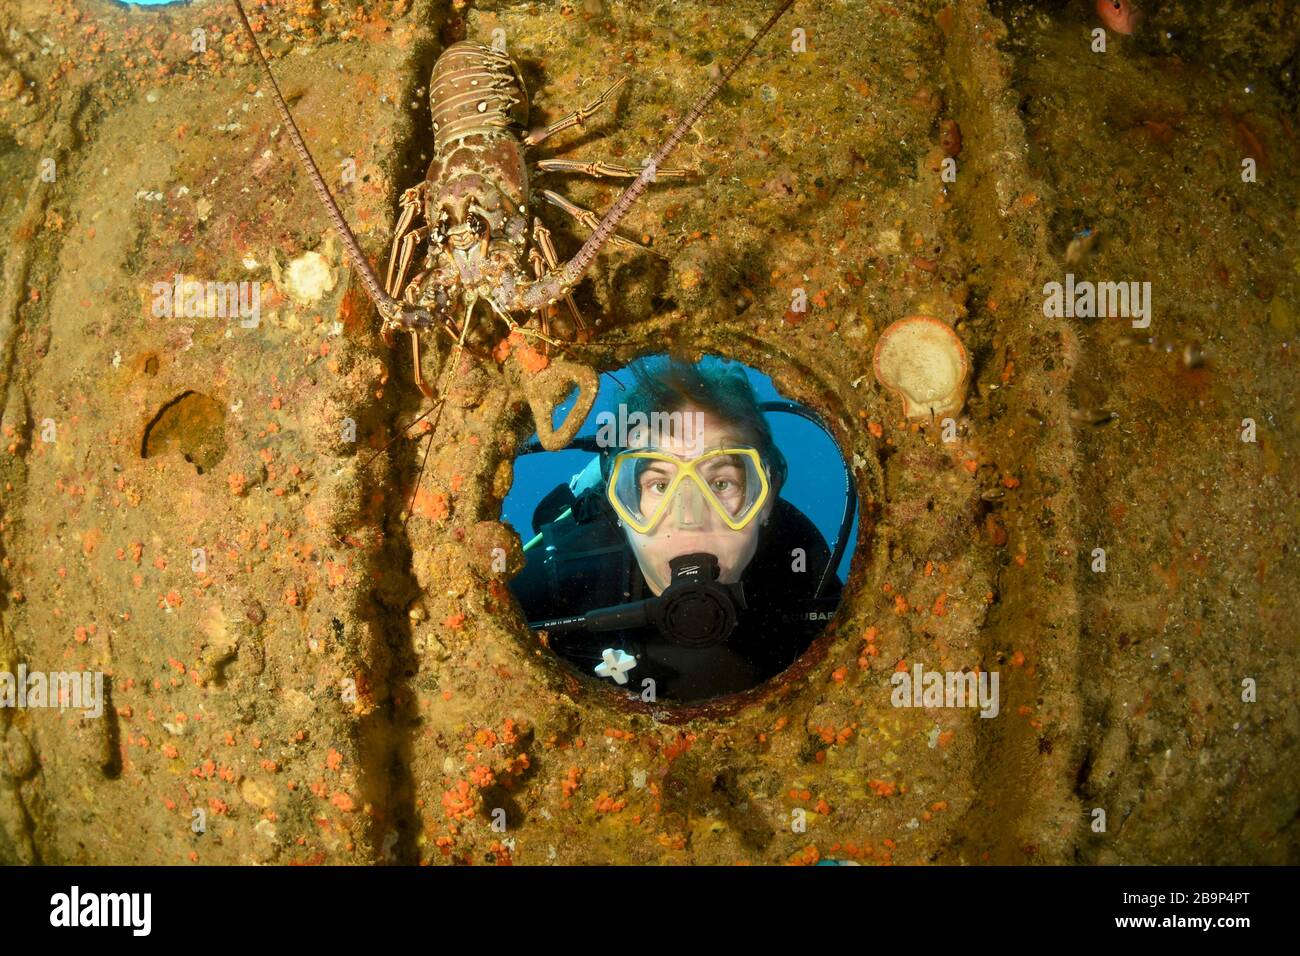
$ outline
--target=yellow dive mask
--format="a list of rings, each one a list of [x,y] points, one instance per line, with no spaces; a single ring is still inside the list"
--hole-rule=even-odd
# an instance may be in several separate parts
[[[736,446],[709,450],[690,460],[651,449],[623,451],[614,457],[607,487],[608,499],[622,521],[639,533],[648,535],[674,507],[679,526],[700,525],[706,521],[705,508],[711,509],[733,532],[747,527],[760,512],[770,493],[769,471],[754,447]]]

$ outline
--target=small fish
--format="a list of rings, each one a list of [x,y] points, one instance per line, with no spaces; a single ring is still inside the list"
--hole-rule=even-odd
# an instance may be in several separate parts
[[[948,119],[940,122],[940,146],[946,156],[951,157],[956,157],[961,153],[962,145],[962,136],[960,128],[955,120]]]
[[[1080,263],[1087,257],[1096,241],[1097,235],[1091,228],[1086,228],[1075,234],[1071,240],[1066,251],[1066,263],[1072,265]]]
[[[1119,417],[1117,412],[1095,407],[1082,407],[1071,409],[1070,416],[1076,423],[1098,426],[1106,425]]]
[[[1095,8],[1098,16],[1107,28],[1123,35],[1131,35],[1137,28],[1141,15],[1130,0],[1096,0]]]
[[[1197,369],[1206,365],[1209,357],[1199,341],[1190,340],[1180,343],[1159,339],[1153,336],[1136,337],[1128,335],[1122,335],[1116,338],[1116,344],[1143,346],[1155,352],[1163,352],[1167,354],[1179,353],[1184,367],[1189,370]]]
[[[1199,342],[1194,341],[1184,344],[1182,352],[1182,359],[1184,367],[1190,370],[1198,369],[1205,365],[1207,360],[1207,356]]]

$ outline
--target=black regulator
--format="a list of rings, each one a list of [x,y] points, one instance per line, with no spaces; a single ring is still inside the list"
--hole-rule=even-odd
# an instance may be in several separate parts
[[[530,623],[531,628],[556,633],[583,631],[595,633],[638,628],[653,624],[667,642],[686,648],[702,648],[725,642],[737,625],[737,610],[746,608],[742,583],[722,584],[718,582],[720,567],[716,555],[702,552],[678,556],[670,561],[671,582],[659,596],[626,604],[593,610],[581,615]]]

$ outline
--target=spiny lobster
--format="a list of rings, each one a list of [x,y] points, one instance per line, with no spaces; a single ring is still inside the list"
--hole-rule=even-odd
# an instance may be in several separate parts
[[[585,326],[570,294],[603,246],[612,240],[639,247],[614,231],[655,177],[684,175],[661,165],[794,0],[785,0],[727,69],[711,84],[642,167],[554,159],[537,161],[535,169],[633,179],[603,219],[546,189],[541,195],[593,231],[571,260],[560,265],[549,232],[538,217],[529,218],[529,181],[525,150],[585,121],[608,102],[627,78],[621,78],[587,105],[544,127],[528,132],[528,94],[517,65],[506,53],[465,40],[447,47],[433,66],[429,89],[434,135],[434,155],[425,180],[404,192],[383,286],[345,220],[305,144],[261,50],[240,0],[233,0],[295,150],[361,282],[383,321],[379,332],[390,348],[398,331],[411,335],[415,382],[429,399],[436,395],[421,377],[419,331],[440,328],[456,341],[437,393],[446,397],[447,375],[459,362],[477,302],[484,302],[512,331],[559,347],[548,326],[549,309],[563,298],[580,332]],[[552,451],[566,446],[588,415],[596,396],[598,380],[591,368],[561,361],[551,363],[543,374],[551,380],[543,390],[538,375],[525,386],[542,446]],[[558,395],[556,378],[579,387],[579,397],[560,428],[554,429],[545,396]],[[428,243],[419,270],[409,283],[405,279],[421,243]],[[513,319],[516,312],[532,316],[522,324]],[[443,402],[440,398],[432,427],[436,429]],[[418,214],[424,225],[412,228]]]

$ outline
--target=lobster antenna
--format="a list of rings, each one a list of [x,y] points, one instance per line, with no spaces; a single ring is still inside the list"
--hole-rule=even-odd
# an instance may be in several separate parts
[[[269,65],[262,52],[240,1],[232,0],[253,47],[255,55],[270,86],[274,99],[299,158],[329,218],[342,240],[349,258],[369,296],[381,313],[385,315],[402,311],[401,305],[387,294],[349,227],[308,149],[283,97]]]
[[[536,310],[552,303],[579,280],[594,260],[601,247],[610,239],[619,223],[654,179],[654,172],[666,159],[703,114],[725,85],[780,18],[796,0],[785,0],[735,60],[701,96],[653,155],[641,173],[624,191],[577,253],[556,273],[552,273],[529,286],[518,298],[524,310]]]
[[[406,436],[406,431],[426,418],[435,411],[437,406],[433,405],[410,422],[398,429],[397,434],[376,451],[363,465],[363,469],[369,468],[373,462],[399,440]]]
[[[432,429],[425,445],[420,467],[406,511],[403,523],[403,532],[404,534],[410,521],[418,495],[419,490],[427,464],[429,455],[435,435]],[[438,407],[440,412],[444,402],[440,401]]]

